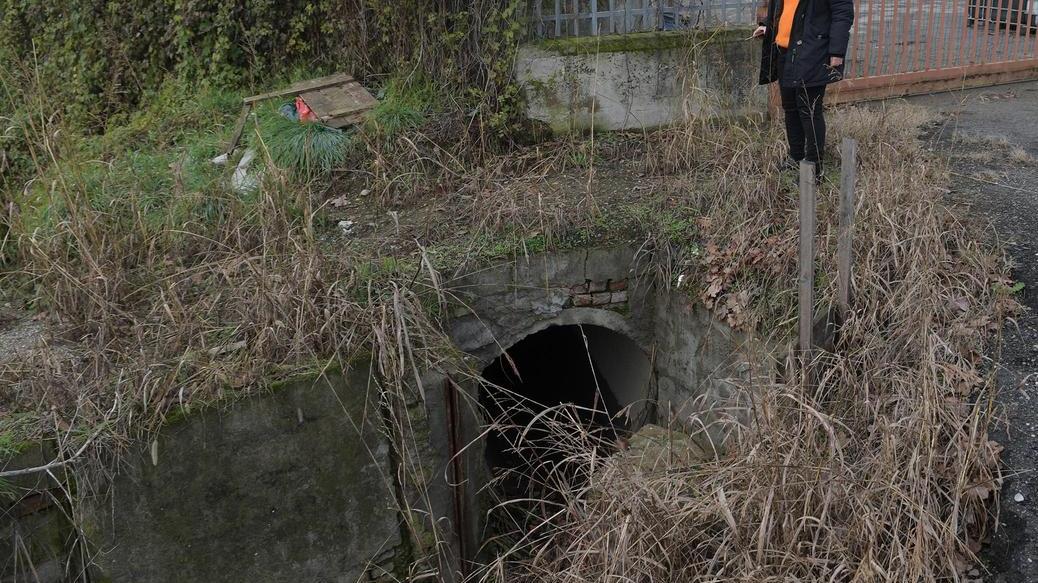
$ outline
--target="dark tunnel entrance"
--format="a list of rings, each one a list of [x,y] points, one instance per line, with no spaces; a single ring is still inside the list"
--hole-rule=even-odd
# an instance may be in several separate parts
[[[487,436],[486,461],[509,495],[527,495],[533,483],[544,485],[545,474],[557,473],[562,465],[575,465],[573,459],[591,446],[599,453],[607,453],[620,437],[643,424],[648,413],[646,406],[651,376],[649,359],[637,344],[623,334],[596,325],[558,325],[532,334],[509,348],[483,371],[484,384],[479,398],[492,424]]]

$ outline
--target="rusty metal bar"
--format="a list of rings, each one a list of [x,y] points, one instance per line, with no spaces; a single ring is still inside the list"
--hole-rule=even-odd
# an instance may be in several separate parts
[[[1004,15],[1004,41],[1002,53],[999,60],[1004,61],[1009,60],[1009,55],[1011,35],[1012,9],[1013,0],[1000,0],[1000,1],[1005,1],[1005,10],[1004,12],[1000,10],[999,15],[1000,21]],[[996,30],[1002,30],[1002,29],[996,26]]]
[[[937,6],[936,13],[935,27],[936,33],[932,38],[933,47],[932,54],[932,59],[933,68],[940,68],[943,66],[941,57],[943,49],[947,46],[947,31],[945,19],[945,15],[947,11],[947,0],[935,0]]]
[[[923,69],[922,64],[924,47],[926,39],[922,35],[923,28],[925,23],[925,11],[924,2],[931,1],[931,5],[933,0],[919,0],[913,7],[914,10],[909,10],[910,20],[914,25],[914,39],[910,36],[909,41],[911,42],[912,48],[910,63],[910,71],[917,71]],[[913,30],[909,30],[909,35],[913,35]]]
[[[915,35],[912,54],[911,65],[913,71],[921,69],[918,64],[921,56],[920,54],[923,47],[922,43],[923,13],[921,2],[917,8],[919,18],[917,18],[913,15],[912,20],[915,24]]]
[[[1010,59],[1016,59],[1020,58],[1020,53],[1023,35],[1026,34],[1026,29],[1024,25],[1025,6],[1028,4],[1027,0],[1017,0],[1017,18],[1016,37],[1012,53],[1008,55]]]
[[[864,42],[865,27],[863,26],[864,20],[860,14],[856,14],[853,27],[854,31],[851,46],[848,52],[848,58],[845,73],[849,79],[860,73],[861,66],[858,62],[864,49]]]
[[[991,53],[995,43],[990,37],[992,21],[992,5],[998,0],[984,0],[987,5],[985,13],[983,34],[981,40],[983,43],[980,48],[980,55],[978,60],[980,64],[991,63]]]
[[[1032,20],[1031,11],[1023,8],[1032,6],[1031,2],[1024,2],[1021,10],[1022,14],[1021,23],[1021,29],[1018,33],[1019,45],[1016,59],[1032,56],[1028,49],[1028,44],[1032,30]]]
[[[881,77],[884,73],[884,48],[886,44],[886,0],[880,0],[880,18],[878,34],[876,75]]]
[[[895,14],[897,9],[901,9],[900,19],[895,19],[891,32],[892,39],[891,46],[895,48],[896,53],[892,57],[892,68],[891,73],[895,73],[908,72],[907,63],[910,63],[910,54],[913,47],[910,45],[911,29],[911,0],[895,0]],[[897,22],[900,21],[900,33],[899,35]],[[898,4],[899,1],[904,1],[903,5]]]
[[[982,50],[981,37],[985,36],[983,23],[981,13],[986,14],[986,9],[983,3],[989,0],[975,0],[973,17],[971,31],[972,29],[971,41],[969,49],[969,64],[976,64],[980,62],[980,53]],[[970,0],[966,0],[968,5]]]
[[[935,20],[933,11],[936,11],[938,0],[929,0],[930,8],[930,22],[926,29],[927,40],[926,47],[926,57],[923,62],[923,70],[928,71],[933,61],[933,54],[940,45],[940,35],[933,33],[933,25]]]
[[[865,66],[863,72],[865,77],[871,75],[873,70],[872,63],[873,50],[872,49],[874,32],[873,31],[874,26],[875,4],[875,0],[870,0],[868,6],[868,22]]]
[[[955,64],[962,66],[967,64],[965,47],[972,41],[970,39],[975,35],[975,31],[968,26],[968,10],[969,0],[957,0],[955,3],[962,2],[962,9],[956,10],[961,20],[961,25],[962,34],[959,45],[958,58]],[[972,30],[973,34],[969,34]]]
[[[1038,58],[1038,27],[1032,26],[1028,28],[1033,30],[1035,32],[1034,36],[1034,40],[1031,44],[1030,58]]]
[[[1006,27],[1005,29],[1006,37],[1005,49],[1003,55],[1003,60],[1012,60],[1014,53],[1014,37],[1018,36],[1019,26],[1019,16],[1022,11],[1022,7],[1014,10],[1013,6],[1014,2],[1020,2],[1020,0],[1007,0],[1008,4],[1007,8]]]
[[[934,63],[936,68],[940,68],[949,66],[947,60],[948,54],[946,49],[950,43],[949,41],[951,22],[948,22],[948,14],[950,10],[949,4],[952,0],[942,0],[938,18],[938,27],[939,41],[934,48]]]
[[[834,104],[929,93],[931,92],[992,85],[1030,79],[1038,77],[1038,58],[1002,63],[976,64],[958,67],[846,80],[834,85],[832,91],[827,92],[828,103]]]
[[[444,382],[444,392],[451,472],[455,534],[458,542],[458,552],[459,566],[463,576],[467,575],[467,564],[473,557],[469,555],[466,530],[465,477],[463,454],[464,447],[460,433],[461,421],[457,385],[448,377]]]

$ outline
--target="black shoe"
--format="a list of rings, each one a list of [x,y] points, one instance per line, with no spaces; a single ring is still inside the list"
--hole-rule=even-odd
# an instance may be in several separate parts
[[[800,161],[789,158],[786,158],[782,165],[783,171],[791,171],[799,182],[799,177]],[[815,181],[816,185],[820,185],[823,180],[824,169],[822,165],[818,163],[815,163]]]

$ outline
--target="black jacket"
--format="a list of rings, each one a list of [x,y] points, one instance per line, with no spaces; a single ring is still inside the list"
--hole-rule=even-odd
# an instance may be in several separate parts
[[[851,28],[854,18],[854,0],[799,0],[791,34],[789,50],[781,49],[773,43],[784,0],[769,0],[766,19],[759,23],[767,29],[764,38],[759,84],[766,84],[778,80],[783,87],[810,87],[823,85],[841,80],[843,75],[843,66],[835,68],[829,66],[830,56],[844,56],[847,50]]]

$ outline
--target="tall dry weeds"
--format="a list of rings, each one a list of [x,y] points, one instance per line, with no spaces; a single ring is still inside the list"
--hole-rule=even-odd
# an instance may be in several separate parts
[[[581,463],[588,478],[563,484],[545,503],[527,508],[511,534],[512,545],[480,575],[483,581],[615,582],[774,581],[955,581],[974,560],[990,524],[999,485],[998,446],[987,435],[996,418],[995,383],[983,351],[1014,303],[1004,290],[1007,267],[1002,257],[981,243],[985,235],[941,200],[947,171],[916,139],[923,112],[903,106],[882,110],[850,109],[835,114],[833,135],[859,139],[860,149],[853,312],[841,328],[836,348],[815,361],[816,385],[806,385],[791,364],[772,381],[744,385],[738,400],[714,416],[729,436],[722,453],[691,466],[681,463],[648,470],[626,453],[604,460],[598,448],[581,444],[580,433],[559,425],[558,442],[569,445],[569,463]],[[772,130],[752,128],[718,132],[699,122],[659,133],[648,162],[655,172],[687,177],[687,184],[704,184],[695,177],[711,176],[715,187],[673,194],[701,207],[707,252],[699,259],[684,258],[694,292],[733,324],[766,329],[789,327],[795,300],[795,257],[797,208],[791,179],[779,179],[780,141]],[[834,304],[836,187],[822,188],[819,203],[820,311]]]

